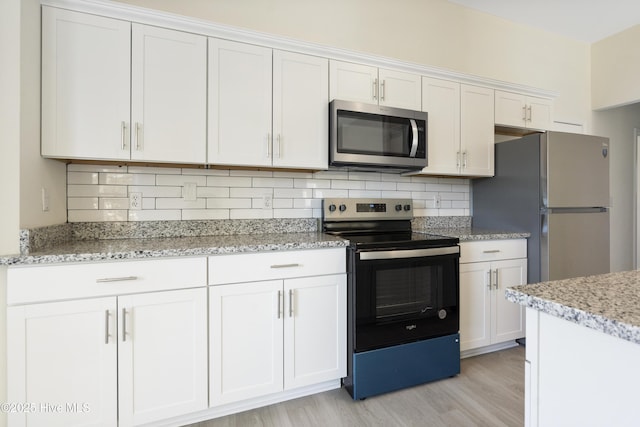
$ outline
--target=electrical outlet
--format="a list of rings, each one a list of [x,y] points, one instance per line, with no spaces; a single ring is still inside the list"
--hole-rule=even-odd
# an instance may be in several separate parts
[[[129,194],[129,209],[132,210],[141,210],[142,208],[142,194],[139,192],[133,192]]]
[[[195,201],[196,199],[196,183],[192,182],[185,182],[183,188],[183,197],[184,201]]]
[[[434,204],[434,208],[440,208],[441,206],[441,196],[438,194],[434,196],[434,201],[433,199]]]
[[[48,190],[42,186],[41,191],[42,212],[48,212],[49,210],[49,197]]]
[[[272,196],[269,194],[265,194],[262,199],[263,201],[263,209],[272,209],[273,205]]]

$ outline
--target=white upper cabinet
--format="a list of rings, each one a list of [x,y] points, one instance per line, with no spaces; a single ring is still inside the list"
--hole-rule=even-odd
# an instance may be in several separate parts
[[[43,7],[42,30],[42,155],[50,157],[113,160],[132,160],[181,163],[201,163],[205,160],[206,137],[206,37],[47,7]]]
[[[553,103],[550,99],[528,96],[521,94],[496,90],[495,93],[495,124],[500,125],[543,130],[549,130],[553,124]]]
[[[328,67],[326,59],[311,56],[278,51],[263,47],[217,39],[209,39],[209,148],[208,163],[215,164],[249,166],[263,166],[326,169],[328,164]]]
[[[42,138],[41,150],[43,156],[52,157],[129,160],[128,130],[130,119],[130,98],[131,24],[128,22],[58,9],[44,6],[42,10]]]
[[[428,112],[428,166],[424,168],[422,172],[432,174],[455,175],[459,173],[460,148],[460,83],[451,81],[422,77],[422,110]]]
[[[268,48],[218,39],[209,38],[209,115],[208,162],[214,164],[244,165],[253,166],[271,166],[272,78],[272,50]]]
[[[131,160],[188,163],[203,163],[206,157],[206,116],[207,42],[206,37],[182,32],[137,24],[132,25],[132,103]]]
[[[493,89],[462,84],[452,81],[422,77],[422,99],[423,111],[428,112],[428,166],[422,170],[422,174],[466,176],[492,176],[494,172],[494,119],[493,114],[494,98]]]
[[[273,147],[273,167],[284,167],[316,169],[326,169],[328,165],[328,92],[329,72],[327,59],[313,56],[275,50],[273,54],[273,132],[274,136]]]
[[[345,100],[416,110],[421,110],[421,75],[373,67],[367,65],[331,60],[330,65],[330,100],[336,99]]]
[[[461,150],[462,154],[461,169],[461,175],[470,176],[494,176],[494,90],[487,88],[461,84]]]

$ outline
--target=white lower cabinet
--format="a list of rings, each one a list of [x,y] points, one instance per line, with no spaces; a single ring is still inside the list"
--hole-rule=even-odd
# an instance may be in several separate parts
[[[526,240],[522,239],[496,241],[461,242],[460,277],[460,344],[462,352],[471,350],[475,352],[482,348],[500,344],[524,337],[525,333],[524,312],[522,306],[507,301],[504,296],[505,288],[526,283],[527,275]]]
[[[251,269],[236,270],[236,278],[278,275],[281,279],[215,285],[210,287],[210,313],[209,317],[210,343],[210,405],[214,407],[334,380],[338,380],[346,375],[346,282],[344,249],[284,253],[219,256],[210,258],[210,282],[217,282],[216,272],[220,272],[219,278],[225,278],[227,270],[235,265],[251,266]],[[319,267],[326,268],[327,275],[308,275]]]
[[[207,335],[206,260],[180,260],[66,265],[9,269],[9,295],[19,295],[11,288],[31,285],[31,297],[21,294],[16,304],[7,308],[8,330],[8,398],[10,402],[28,402],[36,405],[33,410],[9,413],[9,426],[130,426],[148,423],[207,409]],[[53,278],[67,274],[66,283],[40,282],[40,287],[60,287],[67,290],[84,282],[88,286],[98,283],[107,289],[117,289],[126,283],[132,293],[149,285],[143,279],[153,271],[171,277],[170,269],[184,267],[185,283],[173,283],[177,289],[197,279],[203,287],[42,303],[42,296],[29,281],[41,276],[44,268]],[[80,269],[99,274],[90,282],[76,274]],[[137,275],[130,275],[130,268],[139,268]],[[167,285],[160,282],[158,288]]]

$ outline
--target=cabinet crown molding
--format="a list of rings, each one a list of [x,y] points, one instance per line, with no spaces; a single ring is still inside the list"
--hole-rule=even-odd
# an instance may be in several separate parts
[[[392,58],[373,55],[269,34],[225,25],[200,19],[125,4],[112,1],[96,0],[41,0],[42,5],[99,15],[107,17],[183,31],[278,49],[318,56],[330,59],[367,64],[379,67],[396,69],[402,71],[420,74],[429,77],[452,80],[467,84],[483,86],[499,90],[510,91],[532,96],[553,99],[558,96],[558,92],[457,72],[452,70],[402,61]]]

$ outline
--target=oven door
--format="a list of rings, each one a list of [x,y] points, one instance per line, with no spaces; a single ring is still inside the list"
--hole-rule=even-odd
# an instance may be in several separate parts
[[[459,246],[417,249],[357,251],[355,259],[355,284],[352,295],[352,303],[355,338],[354,351],[359,352],[436,337],[457,333],[459,329]]]

